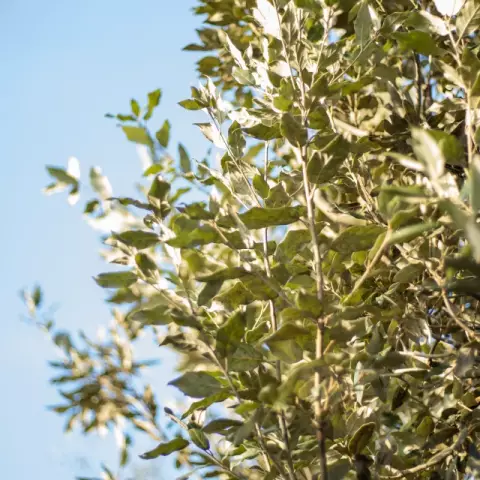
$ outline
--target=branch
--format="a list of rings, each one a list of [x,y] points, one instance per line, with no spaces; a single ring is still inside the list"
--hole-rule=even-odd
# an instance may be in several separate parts
[[[466,332],[467,336],[475,339],[480,341],[480,336],[476,334],[476,332],[469,327],[457,316],[452,307],[452,305],[447,295],[446,290],[442,287],[441,295],[448,313],[455,322],[461,328]]]
[[[286,419],[284,411],[283,410],[279,412],[278,417],[280,428],[285,446],[285,450],[287,455],[288,473],[290,480],[297,480],[297,479],[291,453],[290,442]],[[272,275],[268,253],[268,228],[265,228],[263,232],[263,249],[264,265],[266,273],[268,279],[271,279]],[[278,325],[275,308],[273,300],[269,300],[269,306],[271,323],[273,332],[277,332]],[[264,176],[265,181],[267,181],[268,156],[269,150],[269,145],[266,141],[265,146]],[[281,383],[282,377],[280,360],[275,360],[277,380]]]
[[[454,444],[432,457],[429,461],[425,463],[409,469],[401,471],[393,475],[380,475],[380,479],[398,479],[402,478],[421,472],[430,468],[440,463],[463,444],[465,440],[468,435],[468,430],[464,428],[459,434],[457,439]]]

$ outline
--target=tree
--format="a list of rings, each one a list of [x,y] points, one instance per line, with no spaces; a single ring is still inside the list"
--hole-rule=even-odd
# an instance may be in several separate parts
[[[169,154],[169,121],[153,134],[147,125],[160,101],[160,89],[150,93],[145,107],[132,100],[129,114],[113,115],[129,140],[147,148],[152,162],[144,174],[148,185],[139,187],[139,198],[111,198],[108,180],[95,168],[89,176],[97,197],[86,204],[85,213],[95,222],[113,218],[119,225],[105,240],[107,261],[123,267],[97,275],[96,283],[109,291],[115,323],[106,342],[98,344],[83,336],[81,346],[51,322],[45,326],[64,353],[64,361],[51,365],[62,373],[53,379],[66,401],[53,409],[67,417],[67,429],[79,425],[85,432],[124,424],[121,466],[134,448],[132,433],[140,429],[152,437],[152,450],[141,455],[146,460],[174,454],[186,478],[277,479],[480,478],[480,410],[478,301],[480,282],[480,228],[476,222],[480,203],[479,107],[480,87],[480,5],[478,1],[260,0],[200,0],[194,13],[205,16],[198,43],[186,46],[186,50],[207,52],[198,64],[201,83],[180,106],[207,113],[207,122],[197,124],[212,146],[212,155],[193,163],[183,145]],[[167,434],[158,425],[159,405],[150,387],[138,390],[131,379],[147,366],[134,360],[130,347],[142,330],[159,336],[161,345],[179,352],[179,376],[170,382],[193,401],[187,411],[164,410],[175,428]],[[49,189],[70,188],[70,198],[78,192],[80,180],[72,168],[48,168],[55,181]],[[41,304],[40,290],[26,296],[33,313]],[[105,468],[107,479],[117,478]]]

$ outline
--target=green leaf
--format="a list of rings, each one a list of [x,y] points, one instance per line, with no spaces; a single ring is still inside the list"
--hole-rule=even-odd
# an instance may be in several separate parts
[[[146,120],[150,119],[152,115],[155,108],[159,105],[161,98],[161,91],[162,90],[158,89],[148,93],[148,102],[147,111],[144,116],[145,121]]]
[[[443,209],[448,213],[457,227],[461,229],[465,229],[467,224],[470,220],[469,214],[464,210],[450,200],[443,200],[440,204]]]
[[[363,47],[367,44],[370,39],[373,25],[372,20],[370,14],[369,5],[367,1],[363,1],[358,12],[354,25],[355,32],[356,36],[356,41],[359,45]]]
[[[160,208],[163,201],[165,201],[168,193],[169,193],[171,187],[169,183],[164,180],[160,175],[157,175],[153,181],[148,194],[148,198],[149,202],[157,208]]]
[[[345,254],[350,254],[357,251],[369,250],[375,243],[378,236],[385,232],[385,228],[378,225],[368,225],[364,226],[355,226],[349,227],[342,231],[332,244],[331,248],[335,251]]]
[[[398,41],[401,49],[405,51],[413,51],[425,55],[436,55],[441,53],[441,50],[434,39],[429,33],[416,30],[406,32],[396,32],[390,35]]]
[[[401,269],[394,277],[394,282],[403,283],[409,283],[421,274],[425,270],[423,266],[419,264],[411,264]]]
[[[234,67],[232,71],[232,75],[237,82],[241,85],[255,85],[255,79],[251,72],[248,70],[243,69],[236,67]]]
[[[140,107],[138,103],[135,99],[131,99],[130,104],[131,102],[131,109],[133,114],[137,117],[139,116],[140,112]]]
[[[333,480],[343,480],[352,469],[351,461],[346,457],[342,457],[342,458],[328,466],[329,477]]]
[[[307,168],[307,174],[309,179],[312,183],[319,184],[324,184],[330,182],[333,177],[338,174],[341,166],[348,156],[338,155],[334,156],[329,160],[327,164],[322,165],[318,156],[314,155],[308,163]]]
[[[234,437],[233,442],[235,446],[240,445],[251,433],[255,427],[256,421],[255,421],[259,412],[257,409],[250,418],[243,423],[243,425],[238,428]]]
[[[206,107],[203,103],[198,100],[194,99],[185,99],[187,100],[180,101],[179,104],[181,106],[185,109],[194,111],[196,110],[200,110]]]
[[[198,371],[200,372],[188,372],[168,383],[173,386],[174,386],[186,395],[195,398],[202,398],[207,397],[222,390],[222,384],[214,377],[210,373]]]
[[[156,264],[150,256],[144,253],[139,253],[135,255],[135,261],[141,272],[148,277],[152,277],[158,270],[158,268]]]
[[[96,277],[94,279],[98,285],[104,288],[116,288],[127,287],[131,285],[136,282],[138,278],[133,272],[129,271],[123,271],[121,272],[114,272],[104,273],[100,274]]]
[[[49,174],[53,177],[59,182],[63,184],[72,185],[76,185],[78,184],[78,180],[69,174],[68,174],[66,170],[61,168],[51,166],[47,166],[46,168]]]
[[[348,444],[348,450],[351,455],[356,455],[361,453],[366,447],[369,443],[375,431],[376,426],[374,422],[370,422],[363,425],[354,433],[350,440]]]
[[[442,153],[446,163],[454,165],[458,165],[463,166],[465,163],[465,159],[464,148],[461,144],[459,140],[455,136],[439,130],[428,130],[427,132],[437,143]]]
[[[229,360],[229,370],[236,372],[240,372],[249,371],[253,370],[259,366],[263,359],[262,354],[256,348],[251,345],[242,343],[238,346]]]
[[[144,128],[140,127],[126,126],[121,126],[122,129],[126,135],[128,140],[140,144],[147,145],[151,145],[152,143],[151,139],[148,133]]]
[[[125,231],[120,234],[115,234],[114,237],[122,242],[126,245],[136,248],[140,250],[152,247],[159,243],[159,238],[157,234],[153,232],[144,231],[140,230],[133,230],[129,231]]]
[[[212,273],[200,274],[196,276],[196,280],[203,282],[222,281],[240,278],[244,276],[250,274],[242,267],[226,267],[228,268],[223,268]]]
[[[216,338],[217,340],[217,349],[222,356],[225,357],[234,352],[244,335],[246,327],[246,320],[242,311],[237,311],[218,329]]]
[[[273,355],[282,360],[288,363],[299,361],[303,355],[303,351],[301,347],[303,343],[308,337],[310,333],[308,329],[292,323],[288,323],[283,325],[275,332],[263,339],[263,342],[268,345]]]
[[[434,33],[439,35],[444,36],[448,34],[448,30],[445,22],[441,18],[430,13],[425,11],[415,11],[410,14],[404,26],[413,27],[414,29],[424,31],[428,33]]]
[[[424,189],[418,186],[410,186],[390,185],[380,187],[382,191],[395,195],[409,197],[417,197],[422,198],[427,196]]]
[[[445,287],[449,292],[453,292],[460,295],[468,295],[477,298],[478,294],[480,291],[480,278],[464,278],[449,282]]]
[[[178,148],[180,163],[181,170],[185,173],[187,173],[191,172],[192,166],[191,168],[191,163],[190,158],[187,151],[184,146],[180,143],[179,142]]]
[[[201,291],[198,296],[197,302],[199,306],[208,305],[211,300],[217,295],[223,285],[223,281],[213,281],[211,282],[207,282]]]
[[[253,181],[252,182],[255,190],[264,200],[268,196],[270,188],[263,176],[257,174],[253,177]]]
[[[412,128],[412,134],[413,148],[417,157],[426,168],[427,174],[432,180],[436,180],[440,178],[444,171],[445,159],[442,151],[438,142],[428,131],[417,128]]]
[[[151,205],[144,203],[132,198],[126,197],[110,197],[110,200],[114,200],[118,201],[121,205],[128,206],[134,206],[138,208],[151,211],[152,209]]]
[[[409,242],[413,240],[424,233],[429,231],[437,227],[439,225],[435,222],[428,222],[426,223],[419,223],[409,226],[403,228],[394,232],[391,236],[388,243],[390,245]]]
[[[413,207],[413,208],[402,210],[397,211],[393,216],[389,222],[390,227],[393,229],[398,229],[406,224],[410,223],[410,220],[418,218],[419,214],[418,207]]]
[[[215,297],[220,303],[224,303],[227,308],[234,309],[241,305],[246,305],[256,300],[254,296],[240,281],[235,283],[232,287],[224,291]]]
[[[154,459],[160,456],[167,456],[174,452],[182,450],[188,446],[190,442],[180,437],[178,437],[166,443],[160,443],[156,448],[141,455],[140,454],[140,458],[146,460]]]
[[[171,126],[169,121],[165,119],[165,121],[160,129],[155,134],[158,141],[162,147],[167,148],[169,143],[170,135],[170,130]]]
[[[431,416],[425,416],[422,420],[420,424],[418,426],[416,430],[417,435],[418,435],[423,438],[427,438],[433,431],[435,427],[434,421],[433,420]]]
[[[137,117],[133,116],[135,115],[130,115],[118,114],[115,116],[114,116],[110,114],[105,115],[110,118],[116,118],[122,122],[133,122],[137,120]]]
[[[194,412],[198,410],[204,410],[213,404],[216,403],[222,402],[233,395],[229,390],[222,390],[222,391],[206,397],[203,399],[192,403],[187,411],[182,415],[182,419],[184,419],[190,415]]]
[[[285,190],[284,186],[280,183],[270,189],[268,196],[265,200],[266,207],[271,208],[278,208],[287,206],[291,202],[291,198]]]
[[[163,171],[163,166],[157,163],[158,164],[153,164],[151,165],[144,171],[143,176],[146,177],[151,175],[155,175]]]
[[[267,141],[282,137],[282,134],[278,124],[276,124],[269,126],[260,123],[251,127],[244,128],[243,131],[254,138],[261,140]]]
[[[306,229],[299,229],[297,230],[288,230],[284,238],[278,246],[275,253],[275,258],[279,261],[289,261],[296,255],[302,252],[301,251],[311,244],[311,237],[310,232]]]
[[[235,419],[223,418],[218,418],[211,421],[202,428],[203,431],[208,434],[223,433],[228,430],[232,428],[238,427],[244,423]]]
[[[140,305],[132,310],[127,316],[128,320],[138,322],[147,325],[165,325],[170,323],[172,318],[168,315],[169,311],[167,305],[147,306]]]
[[[477,30],[480,26],[480,6],[477,0],[467,0],[461,9],[456,19],[456,23],[457,33],[460,40],[464,35],[469,35]]]
[[[445,260],[445,267],[447,268],[451,267],[459,271],[465,270],[479,277],[480,277],[480,265],[471,259],[467,257],[447,257]]]
[[[301,217],[306,215],[306,207],[300,206],[294,207],[268,208],[255,207],[239,215],[239,218],[248,229],[255,229],[264,228],[277,225],[287,225],[298,221]],[[218,220],[218,225],[228,227],[233,226],[233,220],[229,217],[223,217]]]
[[[274,107],[283,112],[287,112],[290,110],[293,103],[293,100],[292,100],[281,95],[278,95],[274,97],[273,103]]]
[[[245,139],[241,127],[238,122],[234,121],[229,128],[228,133],[228,141],[230,148],[230,152],[235,158],[239,158],[243,157],[244,152],[246,144],[246,140]]]
[[[308,139],[308,134],[307,129],[299,122],[289,113],[287,113],[282,116],[281,129],[282,133],[293,146],[303,146],[307,143]]]
[[[203,225],[189,231],[183,231],[177,234],[175,238],[171,239],[166,242],[170,246],[178,248],[190,248],[202,245],[206,245],[212,243],[223,243],[223,240],[215,229],[209,225]]]
[[[193,443],[198,447],[203,450],[207,450],[210,448],[210,444],[208,439],[203,431],[197,428],[192,428],[188,430],[189,435]]]

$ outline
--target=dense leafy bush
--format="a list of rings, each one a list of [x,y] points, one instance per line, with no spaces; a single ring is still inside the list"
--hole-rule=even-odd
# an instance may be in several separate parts
[[[476,218],[480,206],[479,105],[480,91],[480,5],[479,1],[269,0],[200,0],[195,12],[206,20],[197,44],[188,45],[185,50],[206,52],[198,64],[200,83],[180,105],[189,110],[204,110],[207,119],[198,126],[213,146],[210,157],[194,163],[183,146],[170,151],[168,121],[154,134],[147,125],[160,101],[160,90],[150,93],[145,107],[132,99],[130,113],[114,115],[129,140],[147,148],[151,160],[137,198],[112,198],[108,180],[95,168],[89,177],[97,196],[84,207],[90,222],[105,222],[116,230],[105,239],[105,260],[123,266],[97,275],[96,282],[108,291],[115,322],[106,341],[99,344],[83,337],[77,341],[48,324],[53,339],[64,350],[64,361],[52,365],[62,373],[54,379],[66,401],[54,409],[86,432],[123,425],[122,466],[134,448],[132,433],[137,429],[152,436],[152,450],[140,456],[146,460],[172,454],[185,477],[252,479],[480,478],[480,405],[478,301],[480,297],[480,229]],[[160,337],[160,345],[179,352],[179,376],[170,383],[192,400],[189,409],[163,412],[150,387],[138,391],[131,379],[145,366],[132,358],[131,345],[144,330]],[[49,189],[68,188],[74,200],[80,185],[73,162],[70,169],[49,168],[55,182]],[[157,422],[160,415],[167,415],[175,427],[164,433]],[[28,299],[33,310],[40,300],[38,291]]]

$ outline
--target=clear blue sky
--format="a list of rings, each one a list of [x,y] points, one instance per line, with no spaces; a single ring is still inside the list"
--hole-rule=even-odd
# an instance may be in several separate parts
[[[17,293],[21,288],[39,282],[45,291],[47,302],[58,304],[56,322],[66,328],[94,334],[98,326],[109,321],[109,309],[103,302],[104,292],[92,282],[92,276],[107,269],[98,256],[98,236],[81,218],[81,202],[75,207],[69,207],[63,194],[52,197],[43,196],[40,189],[48,183],[44,164],[65,165],[69,156],[76,156],[80,161],[84,180],[90,166],[100,165],[112,183],[115,195],[130,194],[133,182],[140,176],[140,165],[134,146],[128,143],[112,121],[104,118],[104,113],[128,111],[130,97],[142,98],[149,91],[161,86],[164,94],[157,122],[169,118],[173,126],[173,140],[181,140],[195,157],[200,158],[207,146],[191,123],[199,119],[176,105],[177,101],[189,97],[189,86],[196,83],[194,54],[181,51],[182,46],[195,40],[199,20],[190,13],[195,0],[67,0],[0,0],[0,63],[2,73],[0,83],[0,196],[3,215],[0,239],[0,251],[3,257],[0,280],[0,296],[3,316],[0,337],[0,470],[2,478],[16,480],[69,480],[77,474],[92,475],[100,473],[97,468],[102,459],[115,466],[113,439],[83,438],[77,434],[63,436],[61,419],[44,408],[56,401],[55,389],[47,384],[51,373],[46,362],[54,356],[51,345],[40,332],[19,321],[23,308]],[[152,376],[160,390],[171,374],[171,362],[166,361]],[[165,472],[160,478],[174,478]]]

